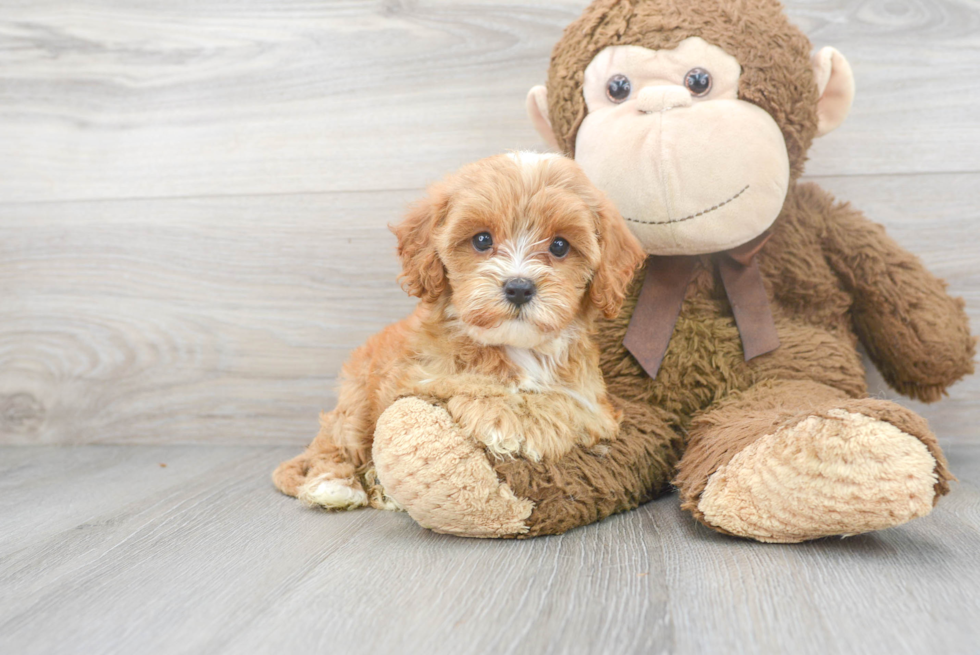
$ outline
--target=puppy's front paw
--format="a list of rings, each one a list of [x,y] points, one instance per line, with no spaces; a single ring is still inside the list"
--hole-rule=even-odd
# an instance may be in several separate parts
[[[512,458],[522,454],[533,461],[539,461],[541,457],[540,453],[526,445],[522,436],[507,432],[495,427],[488,427],[478,431],[476,435],[477,440],[483,443],[489,452],[499,459]]]
[[[464,432],[486,446],[490,453],[499,459],[515,457],[523,453],[527,457],[534,459],[534,455],[526,450],[525,426],[519,415],[519,407],[510,406],[518,404],[518,399],[505,397],[476,398],[465,396],[456,396],[447,401],[447,409],[452,417]]]
[[[623,414],[605,400],[599,412],[589,418],[579,429],[579,442],[581,446],[591,447],[603,441],[615,439],[619,432]]]
[[[368,497],[360,483],[354,478],[339,478],[333,477],[329,474],[324,474],[308,480],[299,490],[298,498],[310,506],[317,506],[334,510],[349,510],[368,505]]]

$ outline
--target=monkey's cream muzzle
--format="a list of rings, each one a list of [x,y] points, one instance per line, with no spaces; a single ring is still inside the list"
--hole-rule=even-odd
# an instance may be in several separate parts
[[[588,114],[579,131],[576,146],[576,159],[586,173],[615,203],[648,253],[657,255],[700,254],[721,251],[746,243],[766,230],[778,216],[785,199],[791,172],[783,136],[775,123],[764,110],[744,102],[720,100],[685,106],[677,100],[680,93],[688,94],[682,87],[658,87],[655,98],[644,97],[648,89],[644,89],[640,99]]]
[[[777,123],[763,109],[737,98],[740,65],[722,50],[698,39],[689,39],[674,51],[656,52],[634,46],[613,46],[600,52],[585,71],[584,92],[589,111],[577,132],[576,159],[591,180],[614,201],[649,255],[689,255],[716,252],[742,245],[765,231],[776,219],[784,202],[791,174],[786,145]],[[698,97],[678,82],[694,67],[711,73],[711,89]],[[619,102],[606,93],[609,80],[616,76],[628,78],[631,86],[629,97]]]
[[[765,231],[779,215],[787,193],[790,171],[785,142],[777,125],[767,113],[756,106],[735,100],[719,100],[692,104],[684,87],[661,86],[643,90],[637,99],[590,113],[581,125],[576,142],[576,159],[593,182],[605,191],[614,202],[647,252],[656,255],[702,254],[721,251],[744,244]]]
[[[607,46],[596,55],[585,69],[581,88],[588,111],[576,133],[575,158],[592,181],[614,201],[648,254],[654,255],[696,255],[728,250],[746,244],[764,232],[776,220],[784,203],[790,177],[789,154],[779,125],[765,110],[739,97],[740,62],[721,48],[693,35],[672,49],[654,50],[634,45]],[[854,96],[853,74],[844,56],[828,46],[813,55],[812,62],[818,95],[816,136],[823,136],[844,122]],[[550,123],[548,93],[544,86],[535,86],[527,96],[528,115],[547,144],[561,148]]]

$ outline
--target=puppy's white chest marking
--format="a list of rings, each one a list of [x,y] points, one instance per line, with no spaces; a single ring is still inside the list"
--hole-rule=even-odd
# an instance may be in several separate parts
[[[543,354],[531,349],[511,346],[505,346],[505,351],[509,360],[522,372],[522,380],[518,385],[518,390],[539,392],[554,386],[556,378],[556,370],[558,366],[557,357]]]
[[[512,363],[522,371],[522,377],[514,392],[534,392],[541,393],[551,391],[566,394],[590,411],[597,412],[598,406],[595,398],[587,398],[585,394],[561,384],[558,375],[558,370],[567,360],[567,343],[557,343],[555,348],[544,351],[506,346],[505,352]]]

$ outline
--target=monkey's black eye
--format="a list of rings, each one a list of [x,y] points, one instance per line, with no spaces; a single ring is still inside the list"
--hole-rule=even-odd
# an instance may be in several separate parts
[[[493,245],[492,236],[487,232],[481,232],[473,237],[471,241],[475,249],[480,252],[484,252],[490,249]]]
[[[701,68],[694,68],[686,74],[684,84],[693,96],[704,96],[710,91],[712,84],[712,79],[709,72]]]
[[[615,103],[620,103],[628,99],[631,93],[631,84],[629,79],[625,76],[621,74],[617,74],[609,79],[606,90],[608,98]]]
[[[551,243],[549,249],[550,253],[557,258],[563,258],[569,253],[570,245],[568,241],[562,237],[555,237]]]

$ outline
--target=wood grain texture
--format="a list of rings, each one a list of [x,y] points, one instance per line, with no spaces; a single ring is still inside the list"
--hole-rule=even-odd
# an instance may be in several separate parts
[[[384,226],[399,217],[412,194],[385,192],[292,196],[16,205],[1,210],[9,220],[0,243],[0,289],[7,309],[0,336],[0,429],[8,443],[158,442],[305,443],[315,433],[317,412],[333,407],[336,375],[349,352],[386,324],[408,313],[415,303],[398,288],[394,238]]]
[[[6,443],[147,443],[306,444],[315,430],[317,413],[335,404],[335,377],[347,355],[371,334],[408,313],[414,302],[398,288],[393,236],[386,229],[419,192],[380,192],[245,197],[49,203],[0,206],[7,220],[0,246],[0,289],[8,311],[0,325],[0,439]],[[965,299],[975,325],[980,325],[980,236],[974,215],[980,204],[980,174],[840,177],[817,180],[841,198],[861,197],[858,207],[887,226],[898,241],[917,253]],[[980,378],[972,377],[952,389],[950,398],[932,407],[901,400],[925,414],[940,436],[980,440]],[[872,377],[874,393],[887,395],[880,378]]]
[[[0,293],[6,310],[0,317],[0,443],[143,443],[302,444],[310,440],[318,411],[334,406],[334,378],[350,350],[413,306],[396,286],[392,236],[385,229],[430,182],[467,161],[514,147],[540,146],[522,111],[526,89],[544,78],[551,46],[586,0],[491,2],[369,0],[166,3],[155,0],[0,0]],[[975,325],[980,325],[980,229],[975,219],[980,205],[980,86],[966,83],[980,66],[980,8],[968,0],[823,0],[789,3],[789,12],[818,45],[833,44],[850,56],[860,90],[850,121],[814,146],[809,176],[880,221],[964,296]],[[933,407],[915,405],[945,438],[980,440],[980,381],[975,377],[953,388],[950,399]]]
[[[951,463],[964,479],[928,518],[872,535],[787,546],[761,544],[726,538],[694,524],[671,495],[627,514],[559,536],[521,542],[468,540],[427,533],[403,514],[364,510],[334,515],[309,509],[272,491],[267,475],[271,464],[293,452],[289,448],[180,446],[152,447],[0,447],[0,652],[22,655],[84,653],[277,653],[292,652],[421,653],[855,653],[874,654],[969,653],[979,643],[980,523],[980,446],[950,447]]]
[[[3,1],[0,9],[0,198],[10,201],[280,193],[417,188],[468,161],[512,148],[540,145],[524,114],[523,99],[529,87],[544,80],[551,46],[587,1],[525,2],[418,2],[410,0],[340,0],[316,4],[298,0],[193,3],[121,2],[117,0]],[[970,0],[825,1],[789,3],[789,11],[818,45],[833,44],[851,58],[860,92],[851,119],[815,147],[811,174],[977,172],[980,128],[975,119],[979,90],[969,82],[980,64],[980,12]]]
[[[968,653],[980,642],[980,427],[980,379],[960,383],[944,403],[919,409],[942,437],[959,484],[930,517],[874,535],[785,547],[731,540],[696,526],[671,497],[568,535],[525,542],[469,541],[427,533],[402,514],[362,511],[333,515],[315,512],[273,492],[268,471],[312,437],[318,410],[333,407],[334,376],[351,349],[413,306],[395,282],[394,240],[385,228],[428,183],[468,161],[511,148],[541,147],[522,110],[527,88],[543,81],[551,46],[587,0],[328,0],[220,0],[168,3],[158,0],[0,0],[0,428],[0,449],[0,653],[349,652],[494,653]],[[858,97],[849,122],[814,146],[808,171],[812,179],[864,210],[950,283],[980,327],[980,122],[980,87],[971,82],[980,66],[980,9],[973,0],[798,0],[788,10],[818,46],[835,45],[847,55],[857,75]]]

